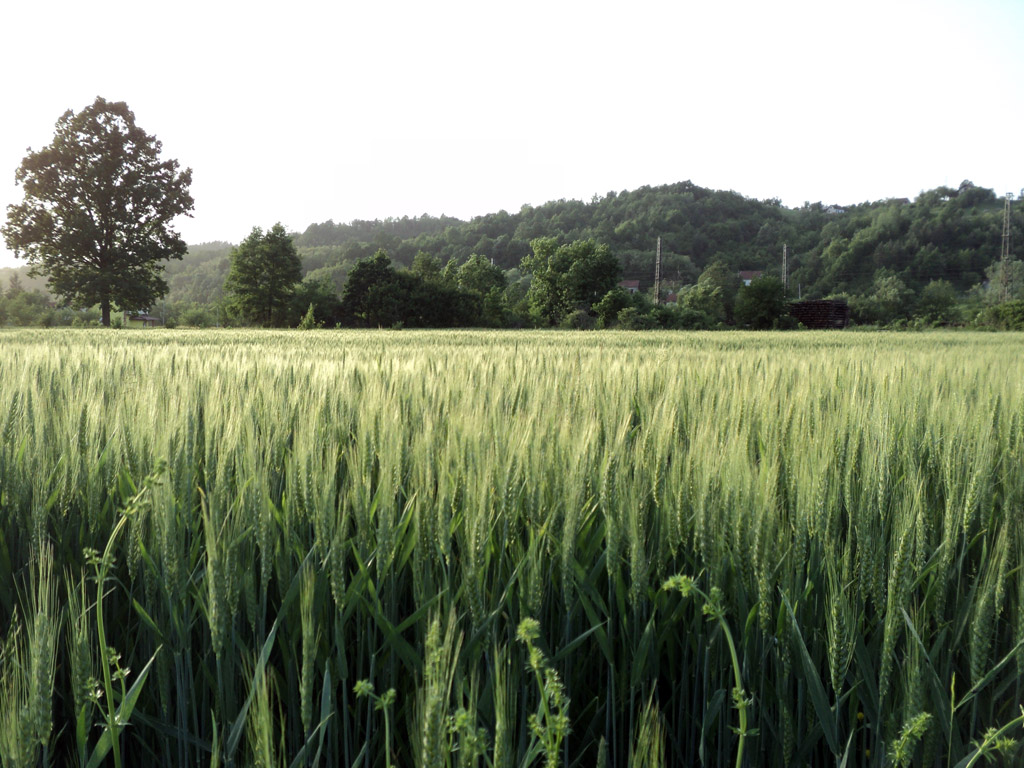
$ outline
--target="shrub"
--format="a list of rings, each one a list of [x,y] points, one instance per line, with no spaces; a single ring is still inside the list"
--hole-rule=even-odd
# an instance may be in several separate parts
[[[584,310],[580,309],[569,314],[563,322],[563,327],[570,330],[590,330],[594,329],[596,322],[595,318]]]

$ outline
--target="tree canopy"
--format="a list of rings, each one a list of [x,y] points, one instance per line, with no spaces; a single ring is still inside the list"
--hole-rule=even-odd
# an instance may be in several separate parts
[[[606,246],[591,240],[585,240],[559,245],[556,238],[537,238],[531,242],[532,253],[523,260],[521,269],[532,276],[528,297],[531,313],[540,324],[558,325],[574,310],[590,311],[618,283],[621,273],[619,262]]]
[[[100,98],[78,113],[68,110],[57,121],[53,142],[39,151],[29,151],[16,172],[16,181],[24,190],[24,202],[9,206],[3,232],[8,247],[29,260],[33,273],[48,276],[50,290],[77,308],[100,304],[102,324],[109,325],[112,306],[132,311],[146,308],[166,293],[162,261],[181,258],[188,246],[171,227],[173,219],[194,209],[189,190],[192,170],[179,171],[177,160],[160,160],[162,144],[135,124],[135,116],[124,102],[108,102]]]
[[[365,327],[445,327],[468,326],[481,323],[481,303],[479,294],[461,289],[436,278],[436,269],[430,268],[426,277],[412,270],[397,271],[386,252],[380,249],[373,256],[360,260],[352,269],[341,297],[343,320],[349,324]]]
[[[279,222],[265,233],[257,226],[250,234],[231,254],[231,267],[224,285],[229,307],[248,322],[269,326],[280,326],[287,323],[296,285],[302,278],[302,264],[292,240]]]
[[[738,289],[734,305],[734,316],[737,324],[758,330],[766,330],[777,326],[779,322],[787,313],[787,304],[783,282],[778,277],[765,276],[754,280],[748,285],[743,286]]]

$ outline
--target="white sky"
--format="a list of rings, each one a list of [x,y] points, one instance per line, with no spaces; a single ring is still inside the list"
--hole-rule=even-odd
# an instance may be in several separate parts
[[[1024,0],[697,0],[584,0],[336,2],[237,2],[41,1],[4,3],[0,15],[0,210],[22,198],[13,176],[26,150],[49,144],[57,117],[101,97],[129,103],[141,127],[164,142],[164,154],[193,169],[194,217],[177,222],[187,242],[239,241],[255,226],[304,230],[310,223],[429,213],[463,218],[560,198],[590,199],[594,194],[685,180],[758,198],[779,197],[790,207],[808,201],[847,203],[906,196],[967,178],[1000,194],[1024,187],[1020,136],[1024,113]],[[0,246],[0,267],[18,263]]]

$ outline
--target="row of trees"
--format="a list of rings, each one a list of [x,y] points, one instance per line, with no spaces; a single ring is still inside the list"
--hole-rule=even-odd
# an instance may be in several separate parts
[[[590,328],[600,327],[701,329],[733,326],[758,329],[793,327],[794,323],[788,316],[788,298],[780,277],[768,273],[746,285],[722,258],[709,264],[694,283],[680,287],[673,303],[654,305],[649,294],[628,292],[619,286],[622,264],[607,246],[588,239],[561,244],[555,237],[533,239],[528,253],[516,269],[505,270],[476,253],[460,264],[453,258],[443,265],[438,257],[419,251],[408,268],[397,267],[382,249],[351,266],[340,293],[329,279],[309,275],[301,281],[301,260],[291,240],[279,225],[265,235],[258,230],[232,253],[224,303],[235,320],[262,325],[296,324],[301,311],[306,324],[376,327],[523,326]],[[919,326],[968,322],[999,327],[1014,327],[1012,310],[995,310],[997,291],[1011,298],[1024,297],[1024,270],[1017,261],[1004,266],[997,262],[989,267],[987,284],[962,297],[949,280],[933,280],[915,294],[895,272],[880,267],[867,294],[845,295],[856,323],[886,325],[914,323]]]
[[[453,259],[444,264],[435,256],[420,251],[408,268],[394,262],[382,249],[348,267],[341,289],[326,276],[302,272],[302,260],[291,237],[279,223],[265,232],[257,228],[236,248],[232,249],[215,298],[206,302],[184,301],[157,302],[153,311],[170,324],[207,326],[236,324],[282,327],[540,327],[653,329],[784,328],[793,326],[782,281],[770,273],[744,286],[737,275],[722,259],[708,265],[693,284],[681,286],[670,304],[655,304],[649,292],[630,292],[620,287],[621,264],[608,247],[589,240],[560,244],[555,238],[537,238],[518,269],[503,270],[486,257],[474,254],[461,264]],[[880,269],[868,294],[846,295],[855,323],[889,326],[962,324],[999,328],[1024,328],[1024,264],[1011,260],[1006,269],[998,262],[988,268],[988,283],[962,296],[948,280],[933,280],[915,294],[893,271]],[[98,307],[78,311],[52,303],[42,292],[25,290],[16,272],[6,293],[0,292],[0,324],[27,325],[90,324],[103,320]]]
[[[462,265],[453,260],[443,265],[438,258],[421,251],[408,268],[397,268],[383,249],[357,262],[348,273],[340,296],[331,281],[314,275],[302,280],[301,261],[291,239],[279,223],[266,233],[257,229],[231,253],[231,264],[224,287],[224,305],[233,319],[265,326],[286,325],[295,317],[295,308],[308,301],[303,321],[317,325],[334,324],[369,327],[418,327],[559,325],[574,311],[588,312],[617,285],[622,268],[609,249],[590,240],[561,245],[553,238],[536,239],[520,270],[505,271],[488,259],[474,253]]]
[[[787,327],[787,305],[781,280],[766,276],[745,287],[724,262],[715,262],[704,270],[696,284],[684,291],[678,304],[656,306],[646,294],[628,292],[620,286],[621,264],[608,247],[586,239],[563,244],[551,237],[532,240],[529,253],[517,269],[505,271],[486,258],[473,254],[461,265],[453,259],[443,265],[437,257],[420,251],[409,268],[397,268],[383,249],[353,265],[339,296],[329,281],[311,276],[301,281],[301,262],[295,247],[279,224],[266,233],[256,229],[232,254],[223,301],[228,317],[245,323],[268,326],[301,323],[302,327],[321,327],[328,324],[362,327],[455,327],[459,326],[607,328],[712,328],[733,325],[754,328]],[[298,322],[300,307],[307,307]]]
[[[1018,262],[1003,266],[993,255],[1001,238],[1002,205],[993,192],[965,181],[957,189],[942,187],[910,200],[890,200],[845,208],[815,204],[787,210],[776,200],[756,201],[731,192],[708,191],[688,182],[595,197],[588,203],[561,200],[510,214],[504,211],[467,221],[427,216],[337,225],[329,221],[292,236],[278,224],[265,232],[257,228],[235,248],[223,243],[192,250],[187,263],[164,272],[165,263],[183,258],[187,248],[170,223],[192,209],[191,171],[160,157],[161,143],[137,127],[128,106],[99,99],[78,114],[68,111],[58,120],[53,142],[38,152],[29,151],[15,175],[25,192],[24,202],[9,207],[2,233],[9,247],[27,258],[33,275],[46,277],[59,309],[32,295],[5,299],[5,322],[20,322],[33,305],[52,320],[85,318],[94,306],[101,323],[110,325],[112,309],[162,311],[185,322],[261,324],[418,325],[696,327],[784,325],[785,303],[777,266],[783,244],[790,246],[790,285],[812,297],[834,296],[848,299],[856,322],[877,324],[971,322],[1004,323],[1014,313],[991,308],[1024,297],[1024,275]],[[653,306],[644,298],[615,291],[620,277],[635,278],[649,287],[653,272],[650,245],[657,235],[664,241],[662,275],[680,300],[672,307]],[[741,290],[736,275],[738,270],[763,270],[769,278]],[[1024,229],[1024,207],[1012,206],[1009,233],[1018,240]]]

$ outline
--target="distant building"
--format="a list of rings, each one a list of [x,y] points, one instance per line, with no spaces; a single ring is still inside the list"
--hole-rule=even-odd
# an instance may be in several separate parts
[[[760,279],[764,273],[760,270],[744,270],[737,272],[738,276],[745,286],[749,286],[753,280]]]
[[[162,326],[163,322],[161,318],[145,313],[124,312],[124,325],[127,327],[153,327]]]
[[[629,293],[634,294],[639,292],[640,288],[640,280],[621,280],[618,286]]]
[[[790,315],[806,327],[810,329],[839,329],[847,327],[850,321],[850,310],[846,300],[808,300],[790,303]]]

